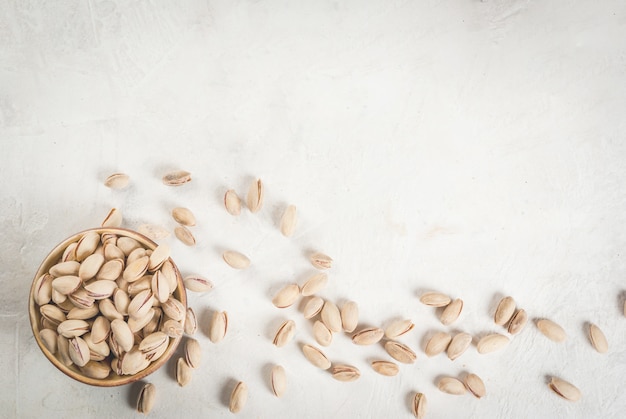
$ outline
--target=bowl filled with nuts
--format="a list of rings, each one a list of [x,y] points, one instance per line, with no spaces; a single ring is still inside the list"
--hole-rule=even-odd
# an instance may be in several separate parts
[[[44,354],[60,371],[81,382],[96,386],[116,386],[131,383],[143,378],[160,368],[174,353],[182,337],[187,303],[185,288],[179,270],[170,257],[170,249],[166,244],[158,245],[146,237],[134,231],[120,228],[95,228],[72,235],[54,248],[43,261],[34,278],[29,297],[29,317],[35,340]]]

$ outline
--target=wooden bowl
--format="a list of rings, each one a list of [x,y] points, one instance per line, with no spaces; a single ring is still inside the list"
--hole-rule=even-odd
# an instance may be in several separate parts
[[[41,322],[41,315],[34,298],[35,285],[38,278],[49,271],[52,266],[59,262],[67,246],[77,241],[86,233],[92,231],[102,234],[107,233],[115,234],[119,237],[125,236],[135,239],[147,249],[153,249],[157,247],[156,243],[141,234],[131,230],[119,228],[93,228],[73,235],[62,242],[53,249],[43,261],[34,277],[29,296],[29,314],[31,326],[35,340],[44,354],[55,367],[68,376],[83,383],[95,386],[106,387],[125,385],[139,380],[154,372],[164,365],[174,353],[183,336],[171,338],[167,349],[159,359],[151,363],[148,367],[136,374],[119,376],[112,370],[106,379],[95,379],[85,375],[74,365],[67,367],[52,353],[47,349],[40,338]],[[176,274],[177,287],[173,294],[183,305],[186,310],[187,304],[186,292],[181,275],[175,263],[170,259]]]

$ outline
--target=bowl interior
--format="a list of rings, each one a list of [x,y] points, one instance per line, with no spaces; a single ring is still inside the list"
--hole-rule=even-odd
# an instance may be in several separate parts
[[[52,266],[58,263],[68,245],[78,241],[86,232],[94,231],[100,234],[107,233],[115,234],[119,237],[126,236],[136,240],[148,249],[155,249],[158,245],[148,238],[134,231],[120,228],[95,228],[80,232],[68,238],[54,248],[43,261],[34,277],[29,296],[29,314],[31,326],[36,342],[44,354],[53,364],[57,368],[65,374],[76,380],[90,385],[107,387],[128,384],[144,378],[158,369],[172,356],[181,340],[181,336],[171,339],[165,353],[157,360],[153,362],[145,369],[134,375],[117,375],[113,370],[106,379],[96,379],[86,376],[74,365],[67,367],[53,354],[47,349],[40,338],[41,322],[41,315],[34,298],[35,284],[38,278],[49,271]],[[176,274],[177,287],[173,294],[183,305],[187,309],[186,293],[181,275],[176,265],[170,258]]]

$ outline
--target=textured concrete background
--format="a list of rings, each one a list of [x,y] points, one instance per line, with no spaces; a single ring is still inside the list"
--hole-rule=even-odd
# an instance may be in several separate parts
[[[183,274],[202,273],[215,282],[214,292],[189,297],[205,328],[196,336],[204,347],[204,362],[187,388],[177,387],[170,366],[149,377],[160,393],[151,417],[232,417],[225,405],[234,379],[247,381],[251,396],[240,418],[410,417],[409,399],[416,390],[428,395],[430,418],[621,418],[626,407],[626,319],[621,311],[626,287],[626,140],[626,3],[620,0],[543,2],[518,0],[394,1],[192,1],[6,0],[0,2],[0,262],[0,338],[0,417],[132,417],[136,386],[112,389],[89,388],[61,375],[42,355],[29,330],[26,303],[32,277],[48,251],[71,233],[99,225],[111,206],[120,208],[130,229],[148,221],[174,230],[169,213],[174,206],[188,206],[198,216],[197,246],[189,249],[172,237],[166,239]],[[374,374],[368,361],[388,357],[381,346],[357,347],[341,334],[325,352],[333,361],[350,363],[362,369],[360,381],[342,384],[306,362],[297,344],[312,341],[311,325],[295,307],[279,311],[269,303],[274,292],[287,282],[301,282],[313,271],[305,256],[312,250],[323,250],[335,259],[328,286],[320,295],[339,303],[349,298],[360,303],[362,324],[385,325],[393,318],[412,318],[417,327],[401,340],[418,351],[418,360],[392,379]],[[430,359],[423,353],[424,339],[435,330],[466,331],[476,335],[501,330],[490,320],[496,300],[509,293],[533,318],[548,317],[564,326],[569,339],[560,345],[547,341],[531,323],[503,352],[480,356],[473,347],[454,363],[442,356]],[[268,189],[264,211],[232,218],[221,206],[224,190],[234,188],[243,195],[253,177],[262,177]],[[484,378],[488,394],[483,400],[441,394],[434,383],[440,375],[458,375],[470,371]],[[461,318],[447,329],[417,297],[431,288],[465,300]],[[207,317],[214,308],[230,312],[230,330],[224,342],[214,346],[206,335]],[[545,384],[549,374],[574,382],[584,395],[574,404],[554,396]],[[290,202],[298,206],[300,219],[296,236],[286,240],[275,228],[282,209]],[[288,317],[296,321],[299,331],[293,344],[279,350],[270,344],[276,325]],[[274,362],[286,367],[289,383],[284,399],[276,399],[269,390],[267,372]],[[611,346],[608,355],[594,353],[585,336],[584,322],[595,322],[604,330]],[[250,271],[234,272],[219,259],[225,247],[246,252],[254,262]],[[176,189],[164,187],[159,178],[169,169],[189,169],[193,183]],[[114,170],[129,173],[133,184],[125,191],[110,191],[101,182]]]

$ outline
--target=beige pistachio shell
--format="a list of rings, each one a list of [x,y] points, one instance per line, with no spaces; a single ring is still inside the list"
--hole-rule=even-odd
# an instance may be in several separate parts
[[[445,351],[448,347],[452,339],[451,335],[445,332],[437,332],[430,338],[426,345],[425,350],[426,355],[430,357],[437,355]]]
[[[329,346],[332,341],[332,333],[327,327],[324,323],[318,320],[314,322],[313,329],[313,334],[318,344],[322,346]]]
[[[188,338],[185,343],[184,350],[185,358],[187,363],[190,367],[194,369],[198,368],[201,363],[202,359],[202,350],[200,345],[197,340],[192,338]]]
[[[199,275],[191,275],[186,277],[183,281],[186,289],[190,291],[197,292],[207,292],[213,290],[213,283],[209,280]]]
[[[177,171],[172,171],[165,174],[162,179],[163,183],[168,186],[180,186],[186,184],[192,180],[191,175],[189,172],[182,170],[175,170]]]
[[[196,217],[190,209],[183,207],[177,207],[172,210],[172,216],[175,221],[182,225],[187,226],[196,226]]]
[[[292,320],[285,320],[280,326],[277,332],[273,341],[273,344],[278,347],[283,347],[292,340],[295,334],[296,328],[296,323]]]
[[[549,384],[549,388],[558,395],[563,398],[567,400],[574,401],[578,401],[582,396],[581,391],[577,387],[570,383],[566,381],[553,376]]]
[[[463,307],[463,301],[460,299],[456,299],[447,305],[441,313],[440,320],[443,325],[449,325],[458,319]]]
[[[227,312],[223,311],[222,312],[214,311],[212,316],[210,326],[209,337],[212,343],[217,343],[223,340],[227,332],[228,326],[228,317]]]
[[[300,295],[300,287],[296,284],[288,284],[280,289],[272,299],[272,303],[278,308],[285,308],[290,306],[297,301]]]
[[[230,250],[224,252],[222,256],[224,261],[230,266],[235,269],[247,269],[250,265],[250,259],[242,253],[235,251]]]
[[[539,319],[536,323],[537,327],[542,334],[551,340],[555,342],[562,342],[566,340],[567,336],[564,330],[561,326],[554,322],[548,319]]]
[[[371,345],[376,343],[380,341],[384,335],[384,331],[380,328],[374,327],[369,327],[360,330],[353,335],[352,338],[353,343],[360,345]]]
[[[101,224],[102,227],[120,227],[123,221],[123,217],[121,211],[116,208],[112,208],[104,219]]]
[[[303,296],[310,296],[315,294],[321,290],[325,287],[328,281],[328,275],[325,273],[317,273],[310,277],[305,282],[302,287],[301,292]]]
[[[597,325],[593,324],[589,324],[588,331],[589,335],[589,339],[592,345],[597,352],[602,353],[606,353],[608,350],[608,342],[603,332]]]
[[[394,321],[386,327],[385,332],[385,336],[390,339],[394,339],[407,333],[414,328],[414,324],[411,320],[407,319],[401,319]]]
[[[130,181],[129,175],[122,173],[113,173],[106,178],[104,182],[105,186],[112,189],[122,189],[127,187]]]
[[[177,360],[176,379],[179,386],[183,387],[187,385],[191,381],[192,375],[192,370],[184,358],[181,357]]]
[[[188,246],[193,246],[196,244],[196,240],[192,232],[184,226],[180,225],[174,228],[174,232],[175,236],[184,244]]]
[[[392,362],[388,361],[381,360],[371,361],[372,368],[378,373],[385,376],[394,376],[398,374],[399,370],[398,365]]]
[[[424,419],[427,411],[427,401],[426,396],[422,393],[419,392],[414,395],[412,403],[412,414],[418,419]]]
[[[247,385],[243,382],[239,382],[234,388],[232,392],[230,397],[229,410],[233,413],[239,413],[244,407],[247,401],[248,395],[248,389]]]
[[[313,266],[319,269],[328,269],[332,267],[333,259],[329,256],[323,253],[319,252],[315,252],[310,256],[310,260]]]
[[[246,203],[250,211],[254,213],[258,212],[262,208],[264,200],[264,185],[260,179],[256,179],[250,186],[247,195],[246,199]]]
[[[297,222],[297,213],[295,205],[289,205],[285,210],[281,218],[280,223],[280,230],[282,235],[286,237],[291,237],[295,230]]]
[[[427,292],[422,294],[419,301],[426,305],[434,307],[444,307],[451,303],[451,298],[443,293],[435,292]]]
[[[508,332],[511,334],[518,334],[525,326],[528,320],[528,315],[524,309],[518,309],[515,313],[511,319],[508,326]]]
[[[340,312],[337,306],[333,302],[326,300],[321,311],[321,319],[328,328],[330,330],[333,332],[340,332],[342,329],[342,321]]]
[[[309,299],[305,305],[303,313],[305,319],[310,319],[314,317],[321,312],[324,304],[324,300],[320,297],[314,296]]]
[[[305,357],[315,366],[322,369],[326,370],[331,367],[331,363],[321,350],[311,345],[306,344],[302,346],[302,350]]]
[[[187,307],[186,315],[184,325],[184,333],[188,335],[194,335],[197,330],[198,325],[197,324],[197,318],[194,311],[191,307]]]
[[[140,391],[137,404],[137,411],[140,413],[147,414],[151,411],[154,406],[156,399],[156,387],[150,383],[146,383]]]
[[[343,330],[349,333],[353,332],[356,328],[358,324],[359,311],[357,303],[353,301],[347,301],[342,307],[340,313],[342,324]]]
[[[339,364],[337,365],[333,365],[331,369],[331,373],[334,378],[339,381],[348,382],[357,380],[360,376],[360,371],[356,367],[348,365]]]
[[[466,375],[464,379],[464,383],[468,391],[477,398],[483,398],[486,394],[486,389],[483,380],[475,374],[471,373]]]
[[[515,312],[516,306],[514,299],[510,296],[506,296],[500,300],[495,312],[494,318],[494,322],[498,325],[504,326],[511,318]]]
[[[497,351],[502,349],[509,344],[509,339],[505,336],[500,334],[494,333],[496,334],[490,334],[483,337],[478,341],[477,346],[477,351],[481,354],[485,354]]]
[[[276,397],[282,397],[286,389],[287,380],[286,375],[285,369],[280,365],[275,365],[272,369],[270,378],[272,391]]]
[[[387,341],[384,346],[385,349],[390,356],[401,363],[410,364],[414,363],[417,357],[415,352],[410,348],[406,345],[399,342],[391,341]]]
[[[453,361],[459,357],[468,349],[472,341],[472,337],[469,333],[462,332],[455,335],[450,342],[447,349],[447,355],[449,359]]]
[[[241,211],[241,199],[234,190],[231,189],[225,192],[224,203],[226,209],[228,213],[235,216],[240,215]]]
[[[439,390],[445,393],[455,395],[462,395],[466,393],[466,389],[465,385],[461,381],[456,378],[452,377],[443,377],[438,380],[437,386]]]

